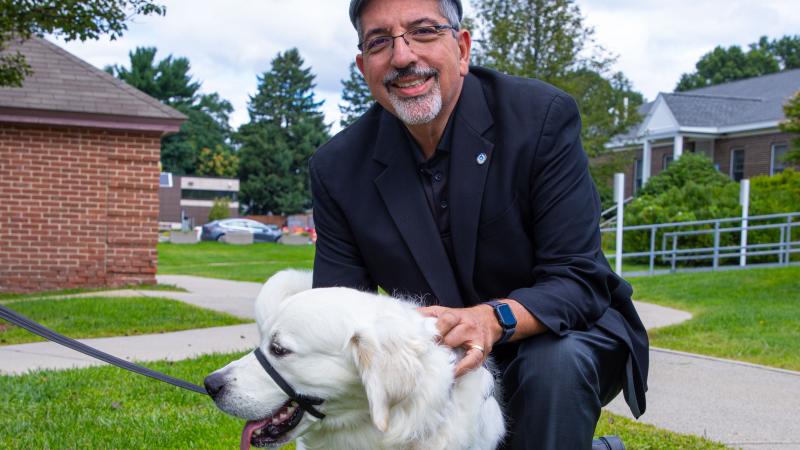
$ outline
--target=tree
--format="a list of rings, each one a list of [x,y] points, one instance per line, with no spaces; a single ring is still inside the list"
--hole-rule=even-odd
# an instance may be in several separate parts
[[[356,66],[355,62],[351,62],[349,68],[349,78],[345,80],[341,80],[343,87],[342,98],[345,103],[337,105],[342,115],[340,121],[340,125],[344,128],[348,126],[365,113],[374,102],[368,87],[362,75]]]
[[[771,51],[778,59],[782,70],[786,70],[800,68],[800,35],[793,36],[784,36],[769,43],[769,47]],[[767,38],[763,37],[760,39],[764,40]]]
[[[149,0],[0,0],[0,51],[5,50],[7,41],[11,39],[26,40],[35,35],[41,36],[48,33],[64,37],[66,41],[77,40],[98,39],[101,35],[108,34],[113,41],[127,30],[127,21],[137,15],[165,15],[166,8]],[[16,53],[0,55],[0,86],[21,86],[25,77],[32,72],[23,54]]]
[[[203,176],[211,176],[232,178],[238,176],[239,166],[239,157],[228,149],[219,145],[212,149],[206,147],[201,149],[198,157],[197,174]]]
[[[215,198],[213,201],[211,209],[210,207],[208,218],[209,222],[217,220],[224,219],[230,217],[230,203],[227,198],[221,197],[223,198]]]
[[[762,36],[757,42],[749,44],[747,52],[737,45],[726,48],[719,46],[702,56],[695,65],[696,71],[682,74],[675,91],[684,91],[737,80],[764,75],[781,71],[800,67],[800,36],[786,36],[770,41],[766,36]]]
[[[594,32],[592,28],[584,26],[579,7],[574,0],[478,0],[474,2],[477,13],[476,23],[470,26],[477,28],[482,38],[476,40],[475,56],[476,62],[508,74],[540,79],[560,87],[567,75],[580,68],[602,69],[608,67],[612,61],[599,47],[590,49]],[[591,53],[584,50],[596,50]]]
[[[189,74],[190,66],[189,60],[183,57],[173,58],[171,54],[156,64],[155,57],[158,50],[154,47],[138,47],[133,51],[129,52],[130,69],[120,65],[106,66],[105,70],[111,74],[151,96],[171,106],[190,105],[194,103],[200,86],[199,82],[193,81]]]
[[[798,91],[783,107],[785,115],[787,120],[780,124],[780,129],[785,132],[800,134],[800,91]],[[800,136],[792,141],[792,148],[784,157],[784,161],[796,164],[800,164]]]
[[[609,71],[615,59],[593,43],[593,29],[584,25],[580,10],[574,0],[479,0],[473,3],[477,12],[477,19],[469,21],[469,27],[477,30],[481,37],[476,40],[476,62],[509,74],[539,79],[559,87],[574,96],[580,108],[583,123],[581,139],[589,156],[596,156],[605,152],[604,144],[614,135],[620,133],[639,121],[636,111],[644,99],[641,94],[633,90],[631,83],[622,73]]]
[[[314,97],[314,77],[310,68],[303,68],[304,62],[296,48],[277,55],[271,62],[271,69],[258,77],[258,89],[256,94],[250,97],[248,108],[250,121],[240,127],[236,137],[240,144],[240,174],[241,185],[240,196],[249,213],[253,214],[302,212],[311,206],[307,162],[314,150],[328,139],[328,126],[320,109],[323,102],[317,102]]]
[[[187,118],[179,132],[162,138],[161,145],[161,159],[163,170],[179,174],[200,174],[199,157],[202,149],[206,148],[223,155],[232,154],[233,150],[230,144],[232,131],[229,124],[229,115],[233,110],[232,105],[217,94],[198,94],[201,84],[190,76],[191,65],[187,58],[169,55],[160,61],[156,62],[157,49],[153,47],[139,47],[129,53],[130,68],[117,65],[107,66],[105,70],[138,89],[185,114]],[[213,170],[207,164],[202,170]]]

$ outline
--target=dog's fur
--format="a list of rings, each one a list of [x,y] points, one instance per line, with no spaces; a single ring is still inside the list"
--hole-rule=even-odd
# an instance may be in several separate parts
[[[260,347],[276,370],[299,393],[325,399],[318,409],[327,416],[321,421],[305,413],[298,425],[281,438],[277,445],[297,438],[301,447],[309,450],[408,449],[463,449],[486,450],[495,449],[505,432],[503,417],[495,395],[495,379],[484,366],[455,380],[453,373],[459,353],[436,343],[435,319],[422,317],[413,303],[345,288],[311,289],[311,273],[284,270],[268,280],[256,300],[256,317],[261,336]],[[210,375],[223,378],[224,384],[213,400],[224,412],[249,420],[258,420],[273,415],[288,399],[251,353]],[[281,357],[269,353],[274,340],[291,353]]]

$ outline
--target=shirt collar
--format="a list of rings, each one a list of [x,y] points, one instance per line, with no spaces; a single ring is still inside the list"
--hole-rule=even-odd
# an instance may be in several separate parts
[[[433,154],[430,159],[426,160],[422,150],[407,128],[403,125],[402,127],[406,136],[417,165],[433,162],[448,155],[451,151],[451,145],[456,112],[458,109],[458,103],[448,119],[446,126]]]

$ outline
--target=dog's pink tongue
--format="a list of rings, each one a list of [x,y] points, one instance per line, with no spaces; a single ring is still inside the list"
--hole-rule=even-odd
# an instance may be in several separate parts
[[[244,426],[241,438],[240,446],[240,450],[249,450],[251,447],[251,442],[252,436],[255,430],[265,425],[267,420],[253,421],[248,421]]]

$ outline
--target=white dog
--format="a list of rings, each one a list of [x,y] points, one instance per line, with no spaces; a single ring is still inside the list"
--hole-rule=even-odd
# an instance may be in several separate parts
[[[274,370],[300,395],[321,399],[315,408],[325,416],[322,420],[312,417],[275,382],[252,353],[209,375],[206,385],[218,407],[228,413],[247,420],[242,436],[242,448],[278,446],[297,438],[300,447],[310,450],[437,449],[491,450],[497,447],[505,432],[503,417],[495,395],[495,379],[484,366],[455,380],[453,367],[461,354],[436,343],[435,319],[422,317],[413,303],[345,288],[311,289],[311,273],[284,270],[268,280],[256,300],[256,317],[261,336],[260,350]]]

